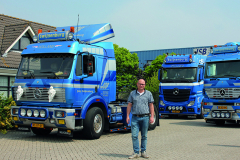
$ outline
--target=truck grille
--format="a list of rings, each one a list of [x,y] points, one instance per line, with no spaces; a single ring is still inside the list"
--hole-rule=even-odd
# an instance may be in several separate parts
[[[240,88],[209,88],[205,89],[205,91],[209,98],[227,98],[231,99],[235,98],[239,98],[240,92]]]
[[[48,95],[49,95],[48,92],[49,88],[22,88],[24,92],[23,93],[22,98],[21,96],[20,101],[34,101],[49,102]],[[53,102],[65,102],[65,88],[54,88],[55,91],[56,89],[56,94],[52,101]],[[17,93],[16,95],[17,87],[14,87],[14,98],[17,99]],[[38,92],[38,95],[36,95],[36,92]]]
[[[177,102],[189,101],[187,100],[189,100],[190,92],[192,90],[188,89],[179,89],[179,93],[176,95],[173,94],[174,90],[175,89],[165,89],[163,90],[164,100],[168,101]]]

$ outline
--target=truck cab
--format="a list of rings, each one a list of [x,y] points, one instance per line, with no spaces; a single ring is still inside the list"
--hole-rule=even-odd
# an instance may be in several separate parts
[[[202,107],[201,102],[202,104],[203,95],[202,91],[203,91],[204,78],[203,74],[205,65],[206,56],[202,55],[192,54],[194,55],[178,55],[166,56],[162,67],[159,71],[159,78],[160,82],[159,87],[159,112],[163,115],[167,115],[170,117],[175,115],[179,115],[196,116],[199,118],[203,118],[202,111]]]
[[[239,58],[240,54],[240,42],[230,42],[220,46],[215,45],[212,50],[212,53],[208,55],[206,62],[205,74],[204,87],[204,107],[203,105],[204,111],[204,117],[207,122],[214,122],[218,125],[225,124],[225,121],[239,122],[240,118],[240,77],[239,70],[240,62]]]

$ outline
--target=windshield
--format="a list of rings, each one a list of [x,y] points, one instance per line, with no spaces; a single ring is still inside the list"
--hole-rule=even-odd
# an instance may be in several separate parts
[[[49,53],[45,54],[23,55],[20,66],[17,74],[17,78],[20,79],[67,79],[69,76],[71,71],[73,60],[74,55],[72,54],[59,54],[61,53],[55,54]]]
[[[191,82],[196,81],[197,73],[196,75],[197,71],[197,68],[163,68],[162,73],[162,82]]]
[[[206,63],[205,78],[223,78],[236,77],[240,77],[240,73],[239,69],[240,65],[240,61],[222,61],[220,62],[210,62]]]

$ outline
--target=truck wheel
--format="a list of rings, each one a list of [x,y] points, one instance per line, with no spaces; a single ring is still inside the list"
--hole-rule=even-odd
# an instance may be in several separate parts
[[[149,128],[148,129],[150,130],[154,130],[156,128],[157,124],[158,120],[159,122],[158,115],[158,111],[156,107],[154,107],[154,121],[151,125],[151,123],[149,123]]]
[[[201,104],[201,110],[200,115],[197,115],[197,119],[203,119],[204,118],[203,111],[203,101]]]
[[[83,132],[86,138],[93,139],[99,139],[102,134],[104,127],[104,119],[103,112],[100,108],[96,107],[92,107],[87,113],[85,118],[83,122]]]
[[[225,120],[215,120],[215,124],[220,126],[225,124]]]
[[[41,128],[31,128],[32,132],[37,135],[47,135],[51,133],[52,129],[48,128],[45,129]]]

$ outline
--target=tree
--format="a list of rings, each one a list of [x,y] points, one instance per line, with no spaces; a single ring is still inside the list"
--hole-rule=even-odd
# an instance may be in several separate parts
[[[137,77],[137,76],[139,72],[139,59],[136,53],[131,54],[126,48],[120,47],[118,45],[114,44],[114,49],[116,61],[117,83],[117,97],[120,92],[128,92],[134,89],[136,89]]]
[[[144,73],[145,71],[145,77],[146,79],[152,77],[154,73],[158,71],[161,67],[164,60],[166,56],[165,52],[163,55],[161,55],[157,56],[155,60],[152,61],[151,65],[150,65],[146,67]],[[172,55],[176,55],[176,53],[172,52],[173,53],[169,54],[169,56]]]
[[[146,84],[145,89],[150,91],[152,93],[154,100],[155,107],[156,106],[158,105],[159,93],[159,85],[160,81],[158,79],[158,72],[154,72],[152,77],[148,77],[146,80]]]

